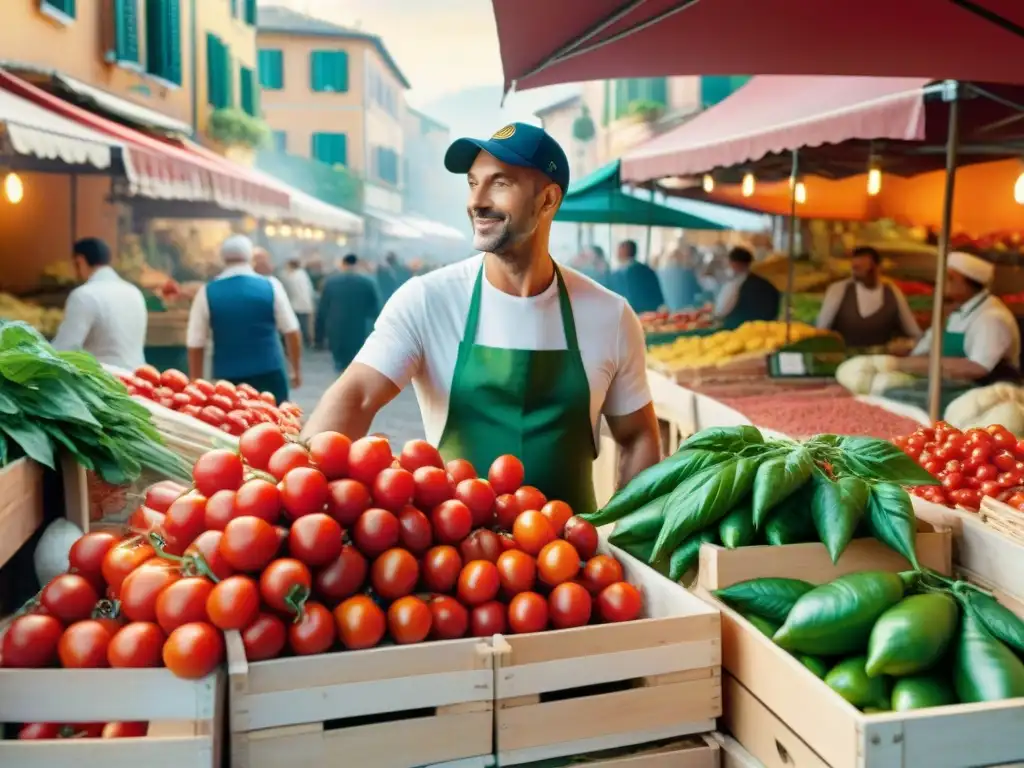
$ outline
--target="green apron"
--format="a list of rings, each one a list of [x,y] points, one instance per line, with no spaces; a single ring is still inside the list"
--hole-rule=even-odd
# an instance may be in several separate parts
[[[942,358],[966,358],[965,340],[966,332],[949,332],[948,327],[948,319],[947,326],[944,330],[942,344]],[[966,321],[987,299],[990,295],[988,291],[983,291],[957,311]]]
[[[482,266],[477,276],[452,381],[447,420],[438,448],[446,460],[465,458],[484,474],[496,458],[507,453],[521,458],[525,468],[525,484],[536,486],[550,499],[566,501],[577,514],[596,510],[592,471],[596,451],[590,414],[590,389],[579,348],[571,304],[558,265],[554,267],[567,350],[528,350],[495,348],[476,344],[484,271]]]

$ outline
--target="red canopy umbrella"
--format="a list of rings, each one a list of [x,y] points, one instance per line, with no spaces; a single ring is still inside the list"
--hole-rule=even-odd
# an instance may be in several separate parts
[[[707,74],[816,74],[914,77],[1014,83],[1024,83],[1024,2],[1014,0],[729,0],[493,0],[506,86],[523,90],[552,84],[611,78]]]

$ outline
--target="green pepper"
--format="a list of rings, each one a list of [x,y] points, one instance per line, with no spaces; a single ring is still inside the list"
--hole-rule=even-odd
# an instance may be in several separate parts
[[[857,656],[842,660],[832,668],[824,678],[825,683],[851,704],[859,708],[889,709],[889,698],[888,681],[882,677],[869,677],[865,670],[866,657]]]
[[[813,584],[796,579],[782,578],[762,578],[740,582],[714,592],[715,597],[741,612],[756,614],[780,623],[785,622],[791,610],[799,598],[815,588]]]
[[[795,656],[802,664],[816,676],[823,680],[830,670],[830,665],[824,660],[818,657],[804,654],[799,654]]]
[[[642,562],[649,563],[654,547],[654,539],[648,541],[623,544],[615,544],[621,549]]]
[[[818,540],[811,513],[811,501],[810,497],[813,493],[813,486],[807,485],[790,496],[773,509],[765,526],[765,534],[769,544],[776,546],[809,542]]]
[[[719,524],[719,536],[724,547],[731,549],[752,545],[755,539],[756,531],[753,522],[752,509],[749,499],[732,510]]]
[[[908,596],[882,614],[872,628],[868,644],[868,660],[866,668],[868,675],[873,677],[881,675],[902,676],[917,674],[929,669],[943,657],[953,640],[957,630],[958,610],[956,600],[948,594],[937,592]]]
[[[962,582],[957,582],[954,586],[954,590],[966,603],[990,634],[1007,645],[1019,655],[1024,654],[1024,622],[1014,613],[1000,603],[995,598],[981,592],[975,588]]]
[[[934,674],[927,674],[900,678],[895,681],[891,696],[891,702],[892,710],[899,712],[948,705],[956,702],[956,698],[950,685],[944,678]]]
[[[954,688],[961,703],[972,703],[1024,697],[1024,665],[1008,647],[989,633],[973,611],[967,609],[963,614],[954,660]]]
[[[673,581],[679,582],[686,573],[698,563],[701,544],[714,543],[718,540],[718,532],[714,529],[709,529],[693,535],[673,552],[670,559],[668,577]]]
[[[746,614],[742,614],[744,619],[751,623],[756,629],[770,639],[771,639],[780,626],[776,623],[755,614],[750,613]]]
[[[649,541],[653,542],[657,537],[665,518],[665,505],[668,495],[664,495],[656,498],[617,521],[613,531],[609,538],[610,542],[620,547],[627,544]]]
[[[880,571],[863,571],[842,576],[827,584],[816,587],[799,598],[788,615],[785,623],[774,638],[779,645],[789,651],[815,655],[836,656],[863,652],[875,622],[885,611],[903,598],[905,587],[904,577],[895,573]]]

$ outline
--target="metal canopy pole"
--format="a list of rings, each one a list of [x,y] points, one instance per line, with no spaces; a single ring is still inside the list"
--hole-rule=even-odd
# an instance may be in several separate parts
[[[796,213],[797,203],[796,199],[799,168],[799,160],[798,149],[794,149],[791,154],[792,158],[790,182],[790,205],[788,243],[788,269],[785,302],[786,344],[791,341],[792,301],[795,279],[796,235],[797,217]]]
[[[928,374],[929,416],[932,422],[938,421],[941,414],[943,332],[944,328],[944,304],[947,260],[951,235],[951,217],[954,198],[956,169],[959,143],[959,84],[954,81],[948,81],[942,98],[949,102],[949,120],[946,150],[946,172],[940,236],[939,236],[931,330],[932,334]]]

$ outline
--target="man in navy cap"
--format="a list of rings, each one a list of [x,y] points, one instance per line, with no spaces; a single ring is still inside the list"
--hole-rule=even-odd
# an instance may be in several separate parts
[[[428,440],[438,446],[445,459],[467,458],[484,477],[495,458],[510,453],[524,461],[526,483],[540,488],[549,498],[567,501],[578,514],[596,509],[592,471],[602,415],[621,450],[620,483],[660,460],[659,434],[646,376],[644,333],[627,301],[574,270],[555,264],[547,250],[552,222],[570,183],[569,165],[564,151],[548,133],[533,125],[514,122],[486,139],[458,139],[448,149],[444,164],[450,172],[467,175],[467,210],[478,255],[406,282],[390,298],[356,360],[326,393],[307,424],[307,434],[331,428],[355,438],[366,434],[376,413],[411,382],[417,392]]]

